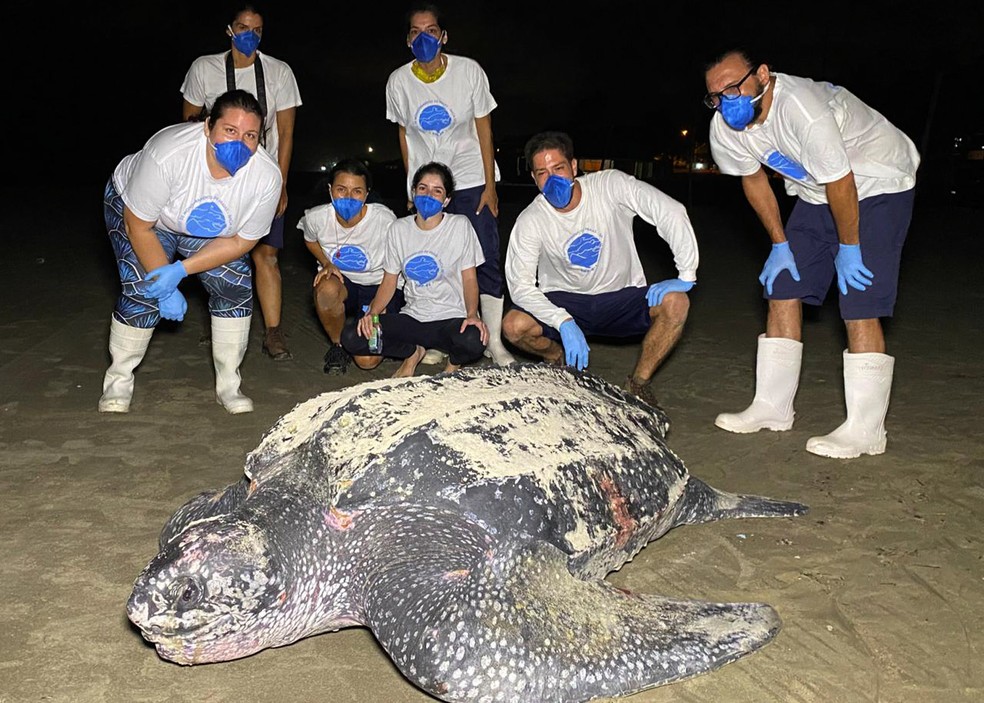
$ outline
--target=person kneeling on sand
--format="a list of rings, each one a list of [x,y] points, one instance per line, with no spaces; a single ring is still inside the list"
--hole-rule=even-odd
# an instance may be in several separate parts
[[[364,356],[391,357],[404,360],[393,377],[413,376],[427,349],[439,349],[449,354],[445,371],[451,371],[482,358],[488,339],[488,329],[479,316],[479,293],[475,268],[485,261],[478,238],[467,216],[443,212],[454,193],[454,179],[446,164],[431,161],[417,169],[412,180],[415,214],[398,219],[390,228],[383,265],[385,273],[374,298],[364,316],[347,324],[342,334],[342,344],[361,368],[374,368],[380,361],[365,365],[361,360]],[[400,274],[405,278],[404,293],[406,304],[397,314],[383,314],[396,291]],[[370,338],[377,342],[381,332],[382,346],[370,345]]]

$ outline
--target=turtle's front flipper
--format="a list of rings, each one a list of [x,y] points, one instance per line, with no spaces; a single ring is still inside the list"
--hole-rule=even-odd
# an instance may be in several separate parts
[[[403,674],[421,688],[446,701],[502,700],[531,702],[552,701],[568,703],[630,693],[684,679],[716,668],[766,645],[781,628],[780,618],[770,606],[758,603],[711,603],[626,593],[602,580],[582,581],[569,573],[564,554],[543,542],[516,552],[503,548],[478,551],[483,540],[470,529],[461,529],[463,540],[452,543],[454,527],[442,535],[419,536],[420,553],[408,542],[398,561],[385,569],[367,595],[368,623]],[[443,515],[441,528],[448,530],[447,517]],[[468,552],[473,554],[469,565],[464,563]]]
[[[191,498],[173,513],[163,528],[159,538],[159,545],[161,549],[176,535],[184,531],[189,525],[202,520],[229,513],[238,507],[246,499],[250,482],[246,477],[222,490],[203,492]]]

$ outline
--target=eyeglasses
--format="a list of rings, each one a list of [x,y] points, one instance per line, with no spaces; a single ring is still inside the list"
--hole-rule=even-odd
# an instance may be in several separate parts
[[[721,98],[732,99],[738,98],[741,94],[740,87],[748,78],[756,72],[756,68],[752,67],[741,80],[724,88],[724,89],[718,92],[708,93],[703,97],[703,104],[710,109],[717,109],[720,104]]]

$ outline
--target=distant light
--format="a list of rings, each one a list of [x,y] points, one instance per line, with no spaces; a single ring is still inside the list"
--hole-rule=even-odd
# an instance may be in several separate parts
[[[370,146],[368,146],[368,151],[369,153],[373,153],[373,148],[370,144]]]
[[[685,137],[688,135],[689,131],[688,129],[684,129],[682,130],[681,131],[681,136]]]
[[[695,170],[703,170],[706,168],[706,164],[702,162],[694,162],[693,166]]]
[[[320,167],[320,171],[327,171],[327,166],[323,164]]]

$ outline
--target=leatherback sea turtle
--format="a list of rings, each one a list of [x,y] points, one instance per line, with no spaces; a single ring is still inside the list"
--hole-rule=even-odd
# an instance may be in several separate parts
[[[729,518],[801,515],[808,509],[802,504],[720,492],[691,475],[665,442],[667,416],[597,376],[545,365],[476,367],[434,376],[368,382],[303,402],[279,420],[248,456],[244,479],[220,491],[200,494],[178,509],[162,529],[159,553],[136,579],[127,607],[129,617],[164,659],[186,665],[234,659],[346,626],[367,626],[407,680],[444,701],[580,701],[631,693],[709,671],[762,647],[778,633],[782,622],[774,609],[765,603],[714,603],[627,592],[603,580],[650,542],[676,526]]]

